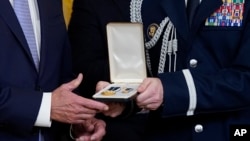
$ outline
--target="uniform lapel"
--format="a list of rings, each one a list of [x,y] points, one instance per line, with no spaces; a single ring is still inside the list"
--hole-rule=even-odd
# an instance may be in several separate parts
[[[33,62],[33,60],[29,49],[28,44],[26,40],[20,25],[13,9],[9,1],[10,0],[0,0],[0,18],[2,17],[3,19],[9,27],[12,32],[17,39],[20,43],[22,47],[23,47],[25,51],[28,55],[30,60]]]

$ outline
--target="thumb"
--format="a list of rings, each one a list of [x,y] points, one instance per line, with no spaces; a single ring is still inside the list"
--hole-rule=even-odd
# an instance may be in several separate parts
[[[83,76],[82,73],[79,73],[78,77],[75,79],[65,84],[68,90],[71,91],[78,87],[82,81],[83,80]]]
[[[142,83],[138,86],[137,91],[140,93],[144,92],[149,85],[150,85],[150,82],[148,78],[145,78]]]

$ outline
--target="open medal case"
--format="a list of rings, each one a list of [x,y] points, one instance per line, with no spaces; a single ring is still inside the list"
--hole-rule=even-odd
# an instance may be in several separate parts
[[[137,89],[140,84],[146,76],[146,68],[144,46],[143,29],[142,24],[138,23],[109,23],[106,27],[107,31],[108,49],[109,57],[110,77],[112,83],[105,88],[93,95],[93,98],[98,100],[105,101],[116,101],[120,102],[122,101],[126,101],[134,97],[137,93]]]

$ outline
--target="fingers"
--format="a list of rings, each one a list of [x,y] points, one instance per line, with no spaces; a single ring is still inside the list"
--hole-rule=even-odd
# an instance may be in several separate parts
[[[87,132],[93,132],[94,130],[94,125],[91,120],[85,120],[84,124],[83,122],[82,125],[85,129],[86,131]]]
[[[99,81],[96,86],[96,92],[97,92],[109,85],[111,83],[109,83],[105,81]]]
[[[139,95],[136,98],[137,105],[141,108],[151,110],[156,110],[162,104],[163,100],[163,87],[161,82],[160,79],[156,78],[146,78],[143,82],[138,88]]]
[[[137,101],[137,105],[141,108],[149,110],[155,110],[159,108],[163,101],[163,99],[162,94],[158,94],[160,95],[156,95],[152,97],[149,97],[149,98],[142,101],[138,100]]]
[[[150,96],[154,93],[148,92],[143,92],[145,93],[141,93],[141,94],[137,96],[136,101],[137,101],[137,105],[141,108],[145,108],[145,106],[154,102],[155,101],[154,98],[156,97]]]
[[[115,117],[116,117],[120,115],[123,111],[125,109],[125,105],[121,103],[109,103],[108,106],[109,106],[109,110],[102,113],[106,116]]]
[[[71,119],[69,122],[69,123],[74,124],[80,124],[84,122],[85,122],[86,119],[90,119],[96,116],[94,115],[96,114],[87,114],[81,113],[83,114],[76,114],[76,116],[75,116],[69,119]],[[70,117],[69,115],[68,117]]]
[[[93,134],[91,135],[90,140],[93,141],[101,141],[102,138],[106,133],[105,129],[106,125],[104,121],[100,120],[96,120],[95,126],[95,130]]]
[[[84,139],[86,137],[80,137],[75,140],[77,141],[86,141],[88,140]]]
[[[93,132],[95,127],[94,128],[94,123],[93,125],[92,120],[93,118],[88,119],[90,120],[85,120],[78,124],[76,124],[73,126],[74,130],[74,133],[78,136],[85,134],[88,134]]]
[[[147,104],[139,106],[141,108],[145,110],[157,110],[159,108],[160,104],[160,102],[153,102],[149,103],[149,101]],[[145,103],[146,103],[146,102],[145,101]]]
[[[80,105],[67,105],[63,106],[53,106],[51,110],[51,119],[56,120],[62,122],[73,124],[74,124],[80,123],[87,119],[92,118],[96,115],[97,112],[94,110],[79,106]]]
[[[106,116],[113,117],[113,118],[118,116],[121,115],[122,111],[118,109],[119,110],[115,110],[104,112],[102,113]]]
[[[75,140],[78,141],[101,141],[101,140],[105,134],[106,133],[105,131],[106,125],[104,121],[93,118],[94,119],[91,119],[87,120],[80,124],[82,125],[81,128],[78,128],[77,129],[79,134],[77,139]],[[79,127],[79,125],[77,126]]]
[[[89,134],[86,134],[82,135],[80,137],[76,138],[76,140],[74,141],[92,141],[90,139],[90,135]]]
[[[93,118],[98,112],[108,110],[108,106],[106,104],[79,96],[70,92],[71,93],[62,94],[58,94],[58,96],[53,98],[51,106],[51,119],[56,120],[62,122],[71,123],[73,124],[80,123],[84,120],[91,118]],[[56,96],[56,95],[57,94],[53,95]]]
[[[73,80],[68,83],[63,84],[63,85],[52,92],[51,107],[51,119],[56,120],[61,122],[72,123],[79,123],[86,119],[88,119],[94,117],[96,113],[108,110],[109,108],[106,104],[93,100],[82,97],[72,92],[72,90],[79,86],[82,80],[83,76],[82,74],[79,74],[77,78]]]
[[[138,88],[139,95],[136,97],[137,105],[140,107],[146,105],[144,104],[148,104],[147,102],[152,96],[151,82],[150,79],[144,79],[144,80]]]
[[[69,111],[65,113],[68,114],[64,117],[72,117],[69,119],[73,119],[70,121],[74,123],[79,123],[83,120],[89,119],[94,117],[97,113],[108,110],[110,108],[105,104],[100,102],[85,98],[79,96],[79,98],[82,99],[78,101],[78,103],[73,104],[67,108],[70,108],[67,110],[66,108],[65,110]]]
[[[101,102],[90,99],[85,98],[81,97],[82,98],[81,102],[82,100],[81,104],[82,106],[87,108],[92,109],[99,111],[107,111],[109,108],[107,105]]]
[[[71,91],[78,87],[82,81],[83,77],[84,76],[80,73],[77,78],[67,83],[63,84],[63,85],[67,90]]]

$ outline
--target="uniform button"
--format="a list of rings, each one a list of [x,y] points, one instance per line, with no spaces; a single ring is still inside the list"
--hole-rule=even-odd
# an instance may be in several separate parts
[[[202,132],[203,130],[203,126],[199,124],[198,123],[195,127],[195,132],[198,133]]]
[[[198,61],[195,59],[191,59],[190,62],[190,67],[195,68],[197,65]]]

